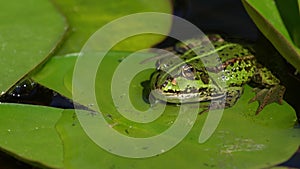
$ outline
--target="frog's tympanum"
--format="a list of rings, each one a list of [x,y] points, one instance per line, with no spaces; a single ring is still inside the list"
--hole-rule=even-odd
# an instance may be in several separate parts
[[[210,105],[210,108],[230,107],[234,105],[243,92],[243,85],[250,83],[255,85],[255,90],[256,96],[248,102],[259,101],[259,106],[255,114],[257,114],[268,104],[275,102],[282,103],[282,98],[285,91],[285,87],[281,85],[279,80],[265,67],[258,63],[253,53],[248,49],[237,43],[231,43],[226,41],[218,35],[210,35],[209,38],[190,39],[183,42],[178,43],[173,47],[168,49],[170,52],[157,56],[158,60],[156,64],[157,70],[152,74],[150,82],[152,93],[157,99],[172,103],[208,102],[215,100],[222,100],[219,105]],[[216,80],[220,80],[225,85],[221,86]],[[210,42],[212,43],[210,47]]]

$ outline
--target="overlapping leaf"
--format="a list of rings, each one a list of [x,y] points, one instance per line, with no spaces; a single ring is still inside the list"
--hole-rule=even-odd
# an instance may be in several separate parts
[[[15,157],[36,165],[41,165],[50,167],[55,168],[63,168],[63,147],[62,142],[59,135],[55,129],[55,125],[61,117],[63,111],[62,109],[58,109],[46,107],[35,106],[16,104],[0,104],[0,149],[4,150]]]
[[[0,15],[0,65],[0,74],[1,78],[0,85],[0,96],[5,92],[29,72],[43,62],[54,49],[61,40],[65,32],[67,26],[64,18],[55,8],[52,3],[46,0],[37,1],[31,0],[26,1],[26,5],[17,1],[14,0],[10,1],[0,1],[1,10]]]
[[[70,53],[79,52],[87,40],[99,29],[106,24],[112,21],[121,17],[136,13],[145,12],[156,12],[171,13],[172,11],[171,1],[162,1],[158,0],[146,1],[134,0],[130,1],[114,0],[116,1],[106,0],[83,1],[79,0],[55,0],[55,4],[59,7],[66,16],[70,24],[71,30],[70,28],[69,36],[60,50],[58,54],[63,54]],[[134,51],[140,49],[147,48],[159,42],[165,38],[164,36],[160,35],[150,35],[145,34],[143,35],[139,35],[125,39],[114,47],[114,50],[125,50]],[[165,30],[161,30],[166,33],[170,30],[171,22],[171,17],[169,23],[163,23],[165,26]],[[114,34],[109,35],[114,37]]]

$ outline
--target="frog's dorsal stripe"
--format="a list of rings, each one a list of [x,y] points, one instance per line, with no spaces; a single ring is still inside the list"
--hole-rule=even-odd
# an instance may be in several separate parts
[[[237,44],[230,43],[225,45],[214,49],[214,50],[209,51],[200,55],[197,55],[191,58],[186,60],[183,62],[178,63],[175,65],[174,65],[162,76],[161,81],[164,81],[168,74],[169,74],[176,69],[185,64],[188,63],[192,62],[192,61],[200,59],[207,56],[211,55],[228,47],[232,47],[236,45]],[[197,47],[192,49],[191,49],[187,51],[187,52],[183,54],[183,56],[187,55],[192,52],[196,49],[199,47]],[[159,83],[161,83],[160,81]]]
[[[228,47],[236,46],[236,44],[230,43],[216,48],[213,50],[209,51],[206,53],[199,55],[197,55],[189,59],[185,60],[185,63],[189,63],[195,60],[197,60],[210,55],[218,52],[219,51],[220,51]],[[190,52],[191,54],[190,50],[186,52],[183,56],[188,55]],[[184,63],[179,64],[181,65],[175,65],[178,67],[184,64]],[[191,49],[191,51],[193,51],[196,49]]]
[[[217,73],[223,70],[229,65],[238,61],[252,60],[256,58],[255,57],[254,55],[249,55],[247,56],[235,58],[228,60],[223,63],[219,64],[218,66],[212,67],[206,67],[206,70],[210,72]]]

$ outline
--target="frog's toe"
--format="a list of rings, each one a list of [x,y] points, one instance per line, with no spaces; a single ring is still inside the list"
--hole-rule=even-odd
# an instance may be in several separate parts
[[[252,98],[249,102],[250,103],[255,102],[253,101],[257,101],[259,102],[259,106],[256,111],[256,115],[259,114],[260,110],[261,112],[265,106],[271,103],[276,102],[280,104],[282,104],[284,92],[285,92],[285,87],[280,85],[276,85],[268,89],[260,89],[256,88],[253,90],[256,94],[256,96]]]

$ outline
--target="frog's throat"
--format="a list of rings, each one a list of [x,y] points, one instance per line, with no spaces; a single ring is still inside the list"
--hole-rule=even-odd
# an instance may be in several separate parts
[[[212,96],[208,97],[206,96],[202,93],[194,93],[172,92],[166,92],[160,89],[156,89],[151,91],[152,96],[153,96],[158,99],[169,103],[187,103],[200,102],[209,101],[213,99],[220,99],[225,97],[225,95],[224,93],[216,94]]]

